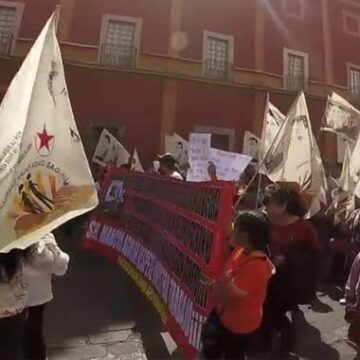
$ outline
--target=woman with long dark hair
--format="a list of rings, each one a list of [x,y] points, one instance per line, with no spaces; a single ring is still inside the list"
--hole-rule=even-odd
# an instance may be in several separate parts
[[[265,303],[263,328],[264,338],[269,342],[274,329],[281,334],[281,356],[287,357],[292,349],[292,325],[286,314],[290,310],[296,309],[297,305],[310,303],[315,297],[315,291],[318,256],[321,249],[321,245],[314,227],[302,217],[305,212],[298,193],[292,190],[284,189],[277,185],[271,185],[266,190],[264,196],[264,204],[272,227],[269,247],[272,260],[276,267],[276,275],[270,280],[267,298]]]
[[[26,251],[20,250],[13,250],[8,253],[0,253],[0,342],[0,360],[14,360],[21,359],[21,351],[26,319],[26,312],[25,310],[27,298],[27,287],[22,272],[26,257]]]

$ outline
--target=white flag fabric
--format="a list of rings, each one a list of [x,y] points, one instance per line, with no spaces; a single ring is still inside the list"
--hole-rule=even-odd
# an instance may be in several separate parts
[[[339,223],[348,218],[350,214],[355,208],[355,200],[354,193],[355,185],[353,177],[351,173],[351,162],[352,152],[349,143],[346,149],[341,176],[338,181],[340,187],[334,193],[334,198],[335,220],[334,218],[335,224]]]
[[[313,135],[304,93],[300,93],[289,112],[264,160],[264,169],[267,176],[274,182],[297,182],[300,186],[300,192],[310,194],[315,197],[308,216],[313,216],[320,208],[320,202],[326,204],[326,183],[325,174],[319,150],[317,144]]]
[[[0,252],[7,252],[15,248],[25,248],[38,241],[41,237],[67,221],[92,209],[98,204],[97,194],[74,118],[68,94],[60,50],[55,33],[55,14],[48,21],[10,85],[0,107],[0,225],[2,234],[0,238]]]
[[[351,139],[355,139],[359,133],[360,127],[360,111],[358,110],[347,101],[336,93],[332,93],[331,97],[329,97],[325,113],[324,120],[324,125],[323,130],[334,132],[342,135]]]
[[[139,172],[144,172],[144,169],[142,165],[138,154],[137,149],[135,149],[132,158],[133,163],[132,166],[132,170]]]
[[[264,157],[269,149],[275,138],[280,128],[285,120],[285,115],[282,114],[279,109],[278,109],[270,102],[268,96],[266,108],[263,127],[261,143],[262,143],[262,157]]]
[[[179,170],[184,177],[186,177],[189,166],[189,143],[180,136],[175,133],[172,135],[166,135],[165,140],[165,147],[166,153],[169,153],[173,155],[177,162],[179,167]]]
[[[253,159],[258,161],[259,159],[260,161],[261,153],[261,141],[257,136],[252,133],[248,131],[245,131],[244,135],[243,146],[243,154],[249,156]]]
[[[345,154],[343,162],[342,172],[340,177],[338,181],[339,186],[344,192],[353,193],[354,189],[354,181],[353,177],[351,173],[351,161],[352,153],[350,145],[348,144],[345,151]]]
[[[103,129],[102,131],[97,145],[93,157],[93,163],[94,163],[103,167],[108,166],[117,166],[119,167],[124,164],[127,164],[130,158],[130,153],[126,149],[107,129]]]

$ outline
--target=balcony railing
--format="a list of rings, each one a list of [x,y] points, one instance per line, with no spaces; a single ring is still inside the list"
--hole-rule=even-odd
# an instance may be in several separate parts
[[[297,76],[289,75],[285,77],[285,84],[284,82],[285,88],[286,90],[294,92],[298,92],[301,90],[302,90],[306,91],[307,87],[307,82],[306,78],[302,76]]]
[[[101,47],[100,60],[100,64],[112,67],[126,68],[130,68],[135,67],[136,51],[134,47],[122,45],[110,44],[103,44]]]
[[[0,30],[0,55],[9,55],[11,51],[12,42],[13,38],[12,34],[8,32],[1,32]]]
[[[231,70],[229,65],[228,64],[225,68],[223,62],[217,62],[213,60],[206,60],[204,63],[204,68],[203,75],[208,78],[219,80],[227,81],[230,80]]]

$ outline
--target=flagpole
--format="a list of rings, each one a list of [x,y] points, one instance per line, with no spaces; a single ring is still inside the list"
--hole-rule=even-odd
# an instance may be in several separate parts
[[[276,142],[278,139],[283,128],[283,127],[287,125],[288,115],[287,115],[285,120],[279,129],[276,135],[272,141],[268,149],[264,155],[263,155],[262,159],[259,164],[259,166],[257,170],[249,181],[244,190],[239,196],[238,200],[235,204],[235,208],[237,208],[239,204],[245,195],[256,178],[256,177],[260,172],[260,171],[264,165],[267,158],[273,146]],[[296,100],[290,109],[289,114],[291,112],[293,107],[296,102]],[[299,97],[302,93],[302,91],[298,94],[296,99],[300,98]]]
[[[259,175],[258,180],[257,190],[255,206],[255,210],[259,207],[260,199],[261,188],[262,180],[262,173],[260,172],[257,174]]]

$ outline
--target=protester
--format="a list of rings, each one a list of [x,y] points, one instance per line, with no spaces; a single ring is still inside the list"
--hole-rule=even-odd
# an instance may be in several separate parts
[[[14,360],[21,359],[21,348],[26,321],[26,311],[25,309],[28,295],[26,283],[23,276],[23,268],[26,261],[26,252],[21,250],[13,250],[9,253],[1,253],[0,256],[0,341],[0,359],[5,360],[11,359]]]
[[[43,321],[45,305],[53,299],[52,286],[52,275],[63,276],[67,270],[69,260],[69,256],[59,249],[53,234],[49,233],[29,249],[29,258],[28,263],[24,269],[24,278],[28,286],[28,297],[27,301],[28,311],[28,316],[25,329],[25,333],[23,347],[23,352],[27,360],[46,360],[46,348],[43,336]]]
[[[311,302],[315,297],[315,290],[317,275],[318,256],[321,245],[315,230],[311,224],[302,218],[305,212],[299,197],[295,191],[284,189],[277,185],[271,185],[265,191],[264,202],[272,227],[270,246],[271,257],[276,267],[276,274],[270,282],[264,309],[264,320],[262,329],[266,347],[270,347],[273,330],[278,331],[281,336],[281,352],[280,356],[287,357],[292,349],[293,333],[291,323],[286,314],[290,310],[297,310],[297,305]]]
[[[267,246],[270,235],[270,229],[266,217],[258,212],[248,211],[239,213],[236,217],[232,234],[230,238],[230,246],[233,250],[224,267],[222,274],[219,279],[210,285],[216,300],[216,305],[203,327],[202,336],[202,356],[206,359],[244,359],[254,335],[260,326],[262,319],[262,308],[266,293],[266,289],[274,268],[267,255]]]
[[[184,180],[178,169],[178,165],[174,156],[169,153],[167,153],[159,157],[159,161],[160,165],[159,170],[160,174],[176,179],[180,180]]]
[[[346,308],[346,313],[345,318],[350,324],[349,328],[348,335],[349,340],[355,344],[357,348],[358,353],[357,358],[360,358],[360,301],[359,303],[360,297],[360,252],[356,257],[353,263],[347,282],[345,290]]]

